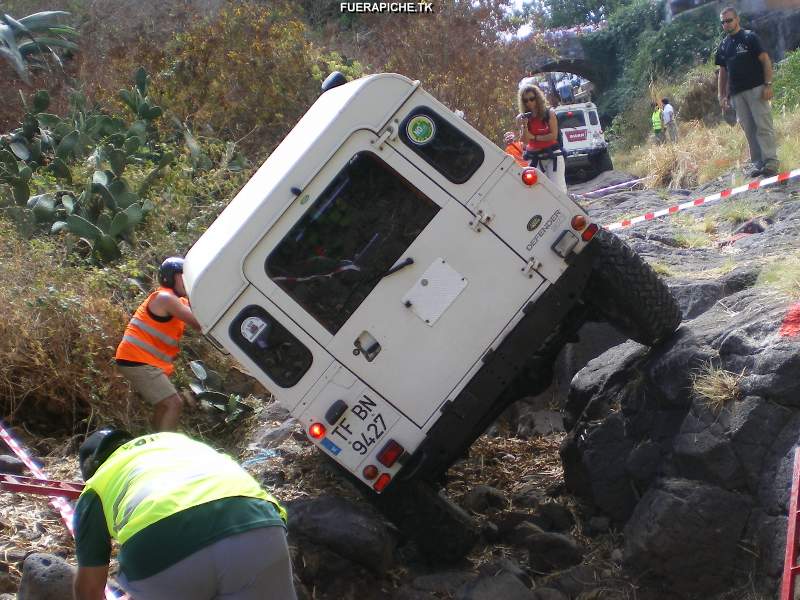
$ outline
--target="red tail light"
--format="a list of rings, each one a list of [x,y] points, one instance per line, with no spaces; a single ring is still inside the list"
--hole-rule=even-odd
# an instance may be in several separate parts
[[[377,492],[381,492],[387,487],[391,480],[391,475],[384,473],[377,479],[373,485],[373,487]]]
[[[586,218],[582,215],[577,215],[572,218],[571,222],[571,226],[574,230],[578,231],[582,231],[586,227],[587,221],[586,223]]]
[[[383,465],[388,468],[393,466],[400,456],[405,452],[403,447],[394,440],[389,440],[377,455],[377,460]]]
[[[320,423],[315,423],[310,426],[309,431],[309,435],[314,439],[319,439],[325,436],[326,430],[325,426]]]
[[[528,168],[523,170],[522,175],[522,180],[526,185],[531,186],[537,183],[538,177],[536,170],[532,168]]]
[[[377,467],[373,465],[368,465],[363,469],[362,473],[364,478],[368,480],[374,479],[378,476],[378,472],[379,472]]]
[[[587,242],[592,239],[599,229],[598,225],[592,223],[582,232],[581,237],[583,241]]]

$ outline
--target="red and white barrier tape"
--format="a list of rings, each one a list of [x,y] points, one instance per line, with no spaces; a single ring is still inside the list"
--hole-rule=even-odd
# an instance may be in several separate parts
[[[712,203],[732,196],[770,186],[793,178],[800,177],[800,168],[785,172],[760,180],[754,180],[744,185],[727,189],[717,193],[672,206],[629,219],[603,226],[609,230],[623,229],[642,222],[673,214],[688,209]]]
[[[43,471],[35,462],[27,451],[10,433],[0,421],[0,437],[17,456],[28,468],[34,476],[40,479],[48,479]],[[74,511],[72,505],[65,499],[61,497],[52,497],[50,502],[60,514],[65,525],[72,536],[74,537],[73,521]],[[105,596],[107,600],[118,600],[118,596],[110,588],[106,587],[105,592]]]
[[[628,186],[631,187],[639,183],[648,179],[652,178],[652,176],[648,176],[646,177],[640,178],[627,181],[603,188],[596,189],[582,194],[576,194],[575,197],[578,198],[585,198],[601,192],[604,192],[615,189]]]

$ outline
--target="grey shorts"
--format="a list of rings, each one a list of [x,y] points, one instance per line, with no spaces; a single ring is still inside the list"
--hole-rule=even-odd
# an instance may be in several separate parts
[[[129,381],[136,392],[149,404],[153,405],[170,396],[178,393],[171,381],[161,369],[150,365],[139,365],[135,366],[117,365],[120,372]]]
[[[121,574],[118,578],[123,588],[136,600],[296,600],[290,557],[284,528],[279,526],[259,528],[224,538],[211,545],[201,549],[168,568],[148,578],[129,581]]]

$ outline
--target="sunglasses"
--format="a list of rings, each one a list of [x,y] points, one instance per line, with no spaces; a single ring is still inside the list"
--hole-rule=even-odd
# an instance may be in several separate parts
[[[728,18],[726,19],[721,19],[721,24],[727,24],[731,23],[736,19],[734,18]]]
[[[523,102],[525,103],[532,102],[533,102],[537,99],[534,97],[525,97],[527,98],[523,98]]]

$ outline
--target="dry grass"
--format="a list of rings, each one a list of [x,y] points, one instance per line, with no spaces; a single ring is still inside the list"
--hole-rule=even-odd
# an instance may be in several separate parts
[[[738,399],[740,395],[739,385],[744,373],[736,374],[713,365],[710,361],[692,374],[692,390],[695,395],[701,398],[706,406],[717,415],[725,405]]]
[[[723,123],[709,128],[699,121],[679,122],[680,135],[677,143],[660,145],[648,144],[637,146],[626,152],[615,153],[614,160],[616,167],[642,177],[652,175],[646,186],[653,188],[688,188],[708,182],[733,169],[739,169],[749,160],[749,154],[743,132],[738,125],[733,127]],[[778,157],[784,170],[800,166],[800,110],[775,115],[775,127],[778,139]],[[742,181],[732,181],[732,185],[738,185]]]
[[[800,298],[800,252],[795,252],[794,254],[782,257],[773,261],[764,267],[760,273],[756,284],[767,286],[773,288],[781,295],[791,299]]]
[[[740,199],[726,200],[711,211],[708,216],[713,216],[721,220],[729,222],[733,225],[738,225],[758,216],[770,216],[775,213],[776,206],[768,205],[763,199],[741,198]]]
[[[121,298],[102,283],[104,272],[71,266],[48,245],[20,239],[10,225],[0,219],[0,310],[4,316],[0,323],[0,414],[9,422],[43,434],[70,433],[97,426],[97,419],[127,426],[136,418],[130,414],[127,387],[115,373],[112,357],[128,315]]]

